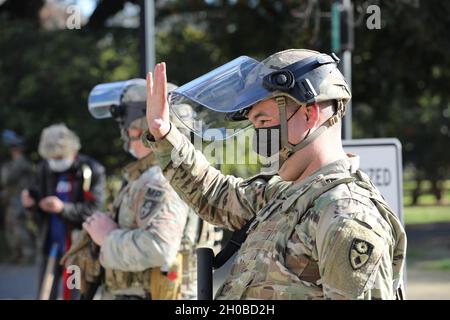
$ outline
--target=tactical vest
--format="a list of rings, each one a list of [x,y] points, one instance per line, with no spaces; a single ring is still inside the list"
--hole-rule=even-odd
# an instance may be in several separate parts
[[[213,247],[217,242],[221,240],[221,232],[216,232],[214,228],[211,224],[201,221],[191,209],[183,232],[181,245],[175,261],[167,271],[160,268],[153,268],[145,270],[141,272],[127,272],[110,269],[105,269],[105,286],[111,291],[136,287],[141,288],[145,291],[150,293],[153,300],[165,300],[185,298],[196,294],[196,288],[189,288],[196,282],[196,258],[195,251],[198,245]],[[145,158],[130,165],[125,168],[126,173],[128,180],[136,180],[148,167],[149,163]],[[115,220],[117,221],[120,207],[124,197],[129,191],[129,185],[125,185],[120,192],[113,204],[114,211],[116,215]],[[192,291],[185,296],[181,293]]]
[[[126,289],[134,287],[141,288],[147,292],[151,292],[152,269],[148,269],[140,272],[129,272],[112,269],[105,269],[104,284],[108,291],[113,291]],[[131,185],[125,184],[120,191],[113,203],[114,220],[118,223],[118,217],[121,204],[129,191]],[[138,167],[127,166],[129,175],[128,177],[130,180],[134,180],[138,178],[142,172]],[[157,298],[152,296],[152,300]]]
[[[370,180],[364,173],[358,170],[351,176],[347,173],[320,175],[310,183],[293,192],[295,193],[284,198],[280,193],[262,209],[249,229],[247,238],[240,250],[236,261],[231,272],[232,276],[228,278],[219,290],[216,297],[220,299],[286,299],[323,298],[323,292],[320,284],[320,275],[317,262],[311,260],[305,256],[298,257],[296,275],[286,268],[285,253],[288,241],[305,213],[314,205],[314,201],[326,192],[340,184],[349,184],[355,182],[359,188],[376,206],[383,218],[393,224],[399,224],[398,220]],[[397,264],[393,263],[394,279],[399,279],[394,286],[400,291],[402,263]],[[400,239],[397,247],[397,251],[405,250],[406,243]],[[295,203],[296,207],[290,210]],[[394,257],[398,256],[394,251]]]

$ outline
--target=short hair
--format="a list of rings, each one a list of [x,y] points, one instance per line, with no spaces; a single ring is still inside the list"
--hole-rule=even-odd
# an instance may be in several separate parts
[[[318,103],[318,104],[320,108],[326,108],[332,106],[333,113],[336,113],[338,108],[338,105],[337,100],[326,100],[328,101],[323,101]]]

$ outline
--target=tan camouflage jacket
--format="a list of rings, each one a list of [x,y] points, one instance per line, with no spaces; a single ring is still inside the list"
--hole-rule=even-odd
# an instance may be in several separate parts
[[[22,190],[28,187],[33,173],[32,165],[23,155],[15,160],[11,160],[1,166],[0,175],[0,190],[1,194],[0,201],[10,210],[20,211],[23,209],[20,200],[20,195]]]
[[[156,142],[147,141],[158,157],[164,173],[183,200],[191,203],[202,218],[214,224],[233,230],[239,229],[256,214],[256,218],[249,230],[247,239],[240,248],[229,277],[218,291],[216,298],[225,299],[396,299],[402,284],[402,275],[406,245],[406,237],[402,225],[389,208],[367,176],[358,169],[358,158],[354,157],[334,162],[322,168],[303,181],[295,184],[283,181],[279,176],[254,178],[246,180],[222,174],[211,166],[200,152],[195,150],[191,143],[173,126],[164,139]]]
[[[142,272],[147,271],[152,268],[159,267],[163,270],[168,270],[175,259],[180,248],[189,208],[177,195],[162,174],[160,167],[155,165],[155,156],[151,155],[126,167],[124,175],[128,183],[121,191],[114,204],[118,214],[117,218],[120,229],[115,230],[109,234],[101,248],[100,259],[101,264],[106,270],[106,283],[111,282],[109,290],[114,294],[143,294],[143,278],[150,280],[148,271],[143,277]],[[121,273],[121,271],[133,272],[133,275]],[[112,270],[116,272],[111,274]]]

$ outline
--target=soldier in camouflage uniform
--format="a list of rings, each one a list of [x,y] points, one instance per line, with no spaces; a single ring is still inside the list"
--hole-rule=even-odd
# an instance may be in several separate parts
[[[151,135],[142,138],[154,151],[159,158],[163,172],[182,199],[194,206],[200,217],[212,223],[235,231],[248,226],[247,238],[240,248],[229,277],[215,296],[220,299],[403,299],[403,269],[406,250],[406,236],[402,225],[365,173],[358,169],[359,157],[345,154],[342,147],[340,119],[351,96],[349,87],[337,67],[338,57],[308,50],[292,49],[276,53],[261,62],[247,57],[241,57],[175,90],[170,97],[171,109],[176,112],[178,103],[189,103],[197,114],[208,120],[208,110],[213,111],[222,120],[249,120],[257,130],[276,131],[277,135],[270,135],[272,143],[256,140],[257,151],[268,157],[267,149],[278,142],[275,149],[279,162],[278,174],[272,175],[260,175],[246,180],[231,176],[226,176],[210,166],[205,158],[170,122],[168,116],[169,103],[165,99],[166,68],[164,63],[156,65],[154,81],[150,72],[147,78],[148,96],[147,117]],[[212,128],[212,123],[206,123],[205,127]]]
[[[32,221],[31,217],[28,216],[21,203],[20,197],[22,189],[28,185],[33,171],[31,163],[24,157],[24,147],[23,140],[12,131],[8,130],[4,130],[2,136],[4,144],[10,148],[11,160],[3,165],[1,169],[1,179],[2,199],[5,209],[5,234],[10,253],[10,261],[14,263],[28,263],[34,261],[35,251],[33,233],[35,226]]]
[[[105,117],[99,113],[115,117],[119,122],[125,144],[124,149],[138,159],[123,169],[125,184],[114,201],[115,220],[104,213],[97,213],[87,220],[83,226],[96,244],[100,245],[100,263],[105,269],[104,285],[105,293],[103,297],[107,298],[112,295],[117,299],[191,299],[195,297],[195,289],[188,280],[193,270],[186,267],[190,264],[190,258],[197,233],[198,223],[197,217],[179,197],[164,177],[152,151],[144,146],[139,136],[148,129],[145,114],[146,84],[142,78],[129,81],[100,85],[93,89],[90,96],[90,110],[94,117]],[[108,95],[115,90],[120,93],[119,99],[114,107],[110,111],[111,101],[107,101],[106,109],[100,110],[103,106],[99,101],[104,94]]]

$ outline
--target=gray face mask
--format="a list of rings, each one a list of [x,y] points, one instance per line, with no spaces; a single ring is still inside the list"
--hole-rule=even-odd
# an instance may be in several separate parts
[[[73,162],[73,160],[69,158],[64,158],[66,159],[48,159],[48,163],[51,170],[55,172],[62,172],[66,171],[72,166]]]

